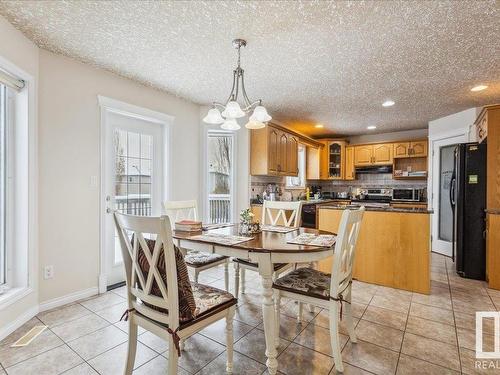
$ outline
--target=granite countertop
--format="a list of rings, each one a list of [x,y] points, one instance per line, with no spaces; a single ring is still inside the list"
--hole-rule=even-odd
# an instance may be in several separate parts
[[[324,204],[338,202],[343,202],[350,201],[350,199],[348,198],[341,199],[339,198],[337,199],[321,199],[317,200],[311,199],[307,201],[308,200],[301,200],[302,203],[307,205],[312,204]],[[251,203],[252,206],[262,206],[262,203]]]
[[[434,211],[426,208],[416,208],[412,207],[406,208],[398,208],[389,206],[385,207],[371,207],[367,206],[369,207],[365,207],[367,211],[390,212],[405,213],[419,213],[430,214]],[[359,208],[359,206],[343,205],[325,205],[320,207],[320,209],[328,209],[341,210],[353,208]]]

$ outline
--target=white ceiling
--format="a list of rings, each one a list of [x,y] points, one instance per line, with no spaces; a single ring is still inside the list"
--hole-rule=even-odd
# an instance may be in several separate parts
[[[170,92],[200,104],[207,104],[214,100],[223,101],[229,92],[236,55],[230,41],[237,37],[248,39],[248,47],[242,51],[242,66],[245,70],[247,91],[251,99],[262,98],[273,118],[289,124],[322,122],[329,130],[342,134],[364,134],[368,125],[377,125],[377,132],[424,128],[430,120],[468,108],[500,101],[500,10],[495,1],[363,1],[341,2],[319,1],[177,1],[173,2],[121,1],[0,1],[0,13],[42,48],[66,55]],[[469,88],[480,83],[490,85],[486,91],[472,93]],[[383,108],[380,103],[389,98],[396,102],[395,107]]]

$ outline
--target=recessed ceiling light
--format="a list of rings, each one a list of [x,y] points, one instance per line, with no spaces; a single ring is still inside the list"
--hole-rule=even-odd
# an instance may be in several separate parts
[[[481,91],[487,88],[489,86],[483,85],[478,85],[471,88],[471,91],[475,92],[480,91]]]
[[[394,105],[395,103],[395,102],[391,100],[388,100],[382,103],[383,108],[384,107],[389,107]]]
[[[367,129],[369,130],[373,130],[377,128],[376,126],[372,125],[373,126],[368,126]]]
[[[315,128],[324,128],[324,125],[322,124],[317,124],[316,123]]]

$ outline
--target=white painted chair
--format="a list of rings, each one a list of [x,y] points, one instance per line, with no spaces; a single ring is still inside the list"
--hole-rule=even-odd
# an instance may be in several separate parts
[[[306,303],[318,306],[329,310],[331,343],[335,366],[338,372],[343,372],[343,368],[339,335],[339,323],[342,318],[344,307],[347,327],[351,342],[357,343],[351,306],[352,273],[357,240],[364,212],[364,206],[358,210],[345,210],[342,216],[336,241],[331,275],[311,268],[299,268],[276,280],[273,285],[275,293],[276,323],[276,345],[279,345],[280,298],[284,297],[294,299]]]
[[[303,203],[299,201],[294,202],[284,201],[269,201],[265,200],[263,204],[261,223],[261,225],[280,225],[288,227],[298,228],[300,224],[301,205]],[[237,258],[233,260],[235,267],[235,296],[239,296],[239,287],[241,281],[241,292],[245,294],[245,275],[246,269],[258,272],[258,264],[244,259],[239,259]],[[292,264],[274,264],[274,276],[275,277],[292,267]]]
[[[129,324],[128,351],[124,375],[132,375],[136,355],[138,330],[139,326],[168,341],[169,346],[168,361],[168,375],[177,375],[180,348],[179,341],[184,340],[217,321],[226,318],[227,372],[231,374],[233,363],[233,320],[237,300],[229,293],[205,285],[198,295],[193,291],[197,309],[192,319],[180,321],[178,278],[175,252],[170,223],[168,216],[154,217],[134,216],[115,212],[114,216],[116,228],[119,235],[126,275],[128,308],[124,315]],[[158,267],[163,252],[165,268],[163,275]],[[148,247],[145,238],[155,238],[154,248]],[[141,249],[146,259],[148,272],[144,273],[144,257],[138,257]],[[211,299],[209,304],[202,296],[208,294]],[[133,241],[129,237],[129,233],[133,233]],[[142,269],[139,259],[143,262]]]
[[[225,290],[229,291],[229,272],[228,274],[229,257],[213,253],[207,253],[196,251],[190,251],[186,249],[181,249],[181,250],[185,256],[185,261],[188,267],[192,268],[194,272],[194,281],[198,282],[200,272],[216,267],[224,263]],[[196,200],[187,200],[185,201],[167,201],[163,203],[164,211],[171,220],[172,229],[174,230],[175,222],[183,220],[191,220],[198,221],[197,203]]]

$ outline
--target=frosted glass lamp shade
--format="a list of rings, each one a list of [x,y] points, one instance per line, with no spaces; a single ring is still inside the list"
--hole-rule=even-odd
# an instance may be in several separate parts
[[[252,119],[261,122],[266,122],[271,120],[272,118],[267,112],[266,108],[263,106],[257,106],[254,110],[252,116],[250,117],[251,121]]]
[[[203,119],[204,122],[210,124],[221,124],[225,121],[220,112],[217,108],[213,108],[209,110],[207,114]]]
[[[222,116],[226,118],[233,118],[231,119],[240,118],[246,115],[245,114],[240,107],[240,105],[235,101],[232,101],[228,102],[225,109],[222,113]]]
[[[222,129],[227,130],[236,131],[234,130],[239,130],[241,127],[234,118],[227,118],[221,126]]]
[[[264,128],[266,126],[265,123],[258,121],[250,119],[245,126],[248,129],[254,129],[252,130]]]

